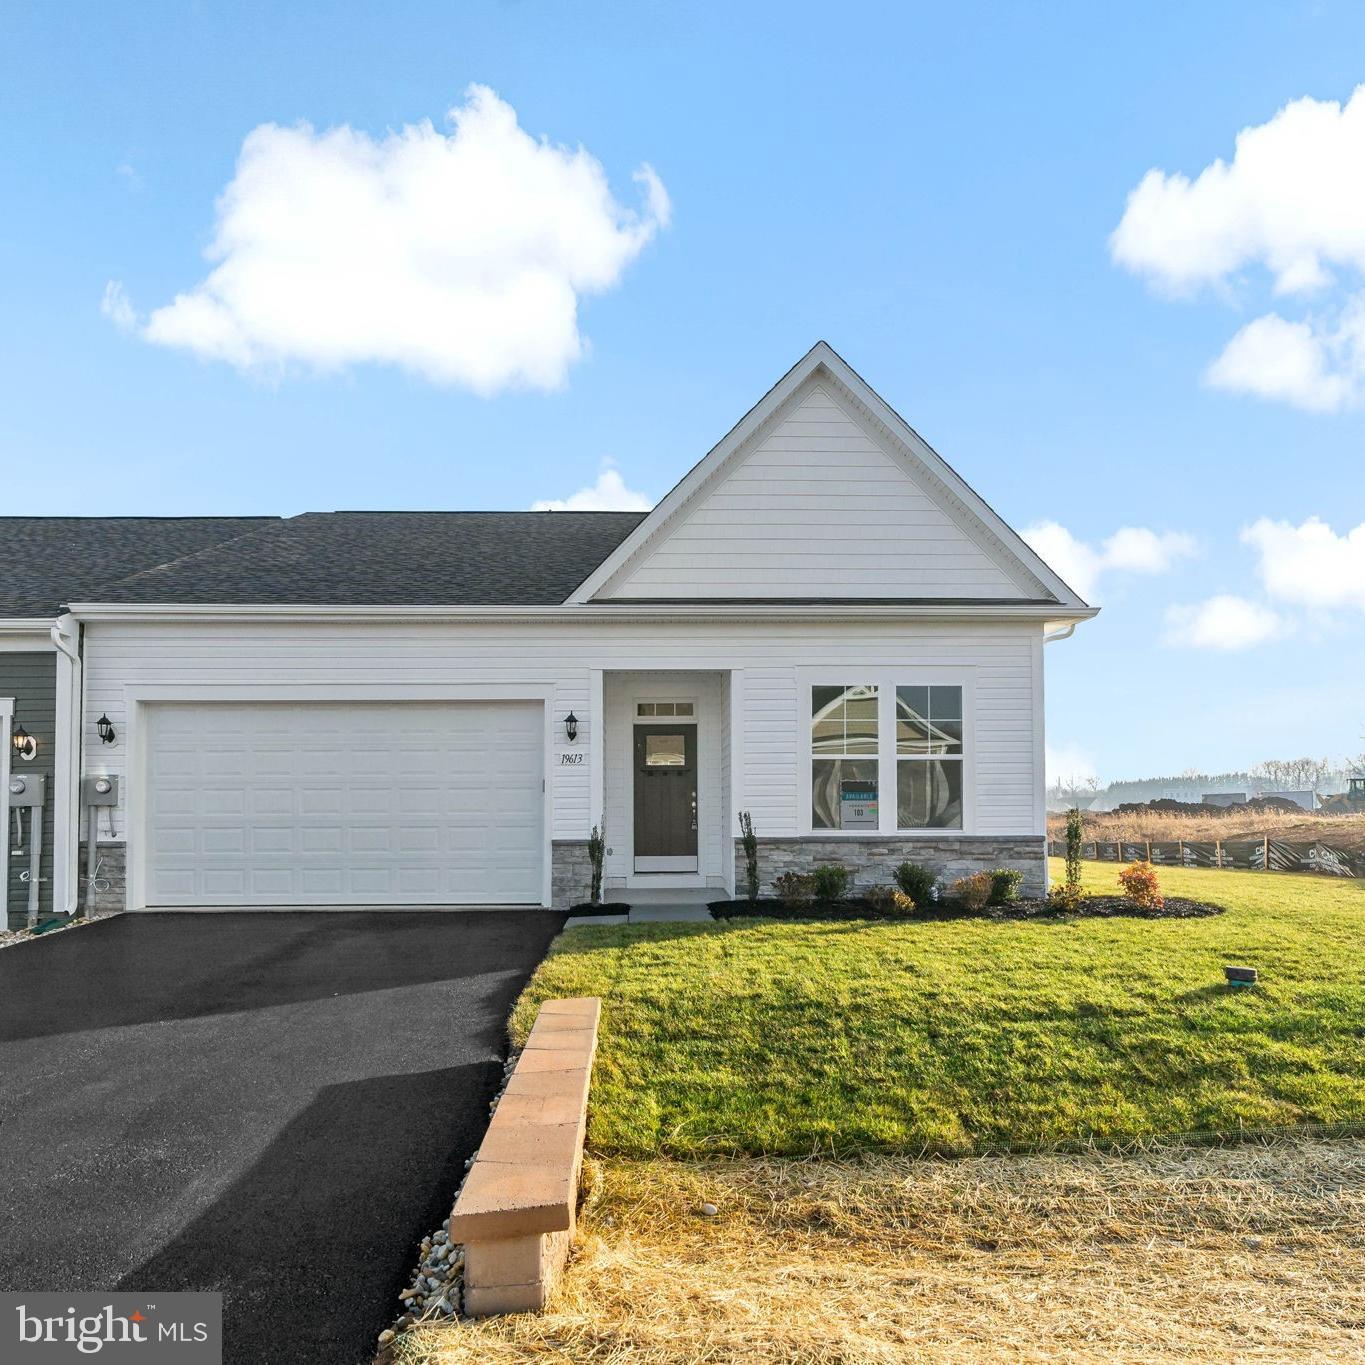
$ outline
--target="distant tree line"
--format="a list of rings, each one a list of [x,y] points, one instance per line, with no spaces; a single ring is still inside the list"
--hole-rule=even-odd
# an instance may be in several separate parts
[[[1365,752],[1352,759],[1336,761],[1324,758],[1267,759],[1248,770],[1214,773],[1189,770],[1174,776],[1115,781],[1102,786],[1097,779],[1062,775],[1047,788],[1047,804],[1052,810],[1078,806],[1083,809],[1110,810],[1123,803],[1170,799],[1197,803],[1208,792],[1243,792],[1250,796],[1281,791],[1316,791],[1320,796],[1346,790],[1348,776],[1365,770]]]

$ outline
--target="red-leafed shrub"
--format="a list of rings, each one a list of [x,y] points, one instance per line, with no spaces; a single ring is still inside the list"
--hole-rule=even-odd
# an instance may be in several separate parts
[[[1149,909],[1161,909],[1164,904],[1156,871],[1150,863],[1143,861],[1125,867],[1119,874],[1118,879],[1128,899],[1140,908]]]

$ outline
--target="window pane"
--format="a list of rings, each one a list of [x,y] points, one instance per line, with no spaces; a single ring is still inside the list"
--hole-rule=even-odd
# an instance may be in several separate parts
[[[812,765],[812,827],[818,829],[862,828],[876,830],[876,807],[878,765],[875,759],[814,759]]]
[[[876,754],[878,747],[878,689],[873,685],[851,685],[842,687],[822,686],[812,688],[812,746],[814,752],[828,754]]]
[[[929,706],[929,688],[924,686],[905,686],[896,688],[897,698],[897,716],[912,719],[919,717],[926,718],[930,715]]]
[[[685,740],[683,734],[675,735],[645,735],[645,761],[647,767],[673,767],[685,765]]]
[[[681,717],[685,716],[690,717],[694,715],[694,704],[691,702],[680,702],[675,704],[675,715]]]
[[[962,688],[958,686],[935,686],[930,688],[929,715],[934,720],[962,720]]]
[[[935,754],[962,754],[963,727],[961,720],[945,721],[934,720],[928,726],[928,752]]]
[[[928,742],[929,730],[928,722],[917,717],[909,718],[898,715],[896,730],[897,752],[904,754],[925,754],[929,752]]]
[[[929,828],[962,828],[962,765],[960,760],[931,760],[900,760],[897,764],[897,787],[898,829]]]
[[[648,702],[642,702],[637,704],[637,715],[647,717],[655,715],[655,704]]]

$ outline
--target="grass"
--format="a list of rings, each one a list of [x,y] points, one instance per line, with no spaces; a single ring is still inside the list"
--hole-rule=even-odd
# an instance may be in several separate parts
[[[512,1019],[514,1040],[525,1035],[541,998],[595,993],[604,999],[604,1022],[594,1080],[589,1138],[593,1151],[620,1155],[934,1153],[952,1154],[1253,1127],[1365,1121],[1365,884],[1255,872],[1171,870],[1160,873],[1166,892],[1223,903],[1229,913],[1200,921],[1085,920],[1063,923],[983,921],[786,924],[771,921],[576,929],[562,936],[528,987]],[[1264,986],[1233,993],[1222,984],[1227,961],[1258,965]],[[1116,868],[1089,863],[1087,886],[1113,890]]]
[[[890,1365],[894,1362],[1057,1361],[1184,1362],[1348,1360],[1365,1356],[1365,1142],[1347,1140],[1146,1151],[1124,1157],[1106,1155],[976,1158],[953,1162],[875,1156],[852,1162],[728,1159],[691,1162],[606,1160],[586,1209],[573,1265],[544,1313],[417,1329],[405,1337],[395,1357],[406,1365],[504,1365],[533,1361],[545,1365]],[[703,1201],[719,1205],[718,1218],[697,1216]]]
[[[1201,814],[1155,811],[1082,813],[1086,840],[1176,842],[1246,841],[1268,838],[1299,844],[1319,842],[1344,851],[1365,852],[1365,813],[1340,815],[1231,810],[1226,812]],[[1056,842],[1065,839],[1065,814],[1052,814],[1048,820],[1048,837]]]

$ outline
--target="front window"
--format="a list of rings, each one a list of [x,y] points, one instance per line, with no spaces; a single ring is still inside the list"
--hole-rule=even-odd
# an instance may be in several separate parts
[[[875,681],[815,685],[811,689],[811,826],[813,830],[866,831],[962,829],[964,825],[965,710],[963,685],[907,682],[888,674]],[[882,797],[886,804],[883,826]]]
[[[812,827],[819,829],[878,829],[879,687],[871,684],[830,685],[812,688]]]
[[[963,816],[963,711],[961,686],[897,686],[895,720],[896,740],[897,824],[898,829],[946,828],[961,829]]]

